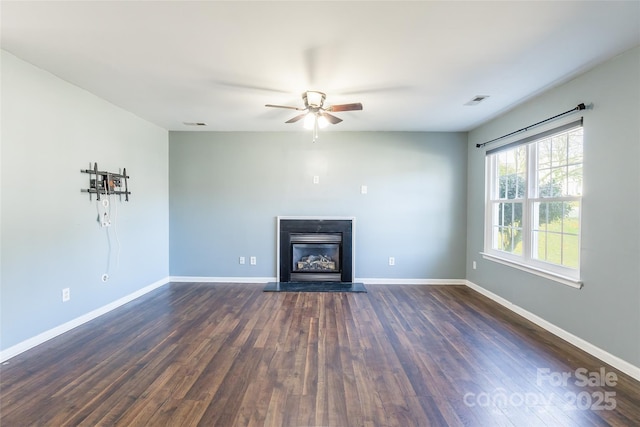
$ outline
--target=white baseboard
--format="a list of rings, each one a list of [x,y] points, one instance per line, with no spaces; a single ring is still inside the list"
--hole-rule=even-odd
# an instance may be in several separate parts
[[[168,277],[151,284],[139,290],[79,317],[65,323],[19,343],[0,352],[0,363],[1,363],[47,341],[73,329],[140,297],[170,282]]]
[[[356,278],[354,282],[359,282],[371,285],[466,285],[467,281],[463,279],[409,279],[387,278]]]
[[[277,278],[273,277],[213,277],[191,276],[170,276],[170,282],[183,283],[261,283],[275,282]]]
[[[630,376],[640,381],[640,368],[608,352],[561,328],[497,295],[474,283],[467,280],[465,285],[478,292],[546,330],[608,364],[616,368]]]

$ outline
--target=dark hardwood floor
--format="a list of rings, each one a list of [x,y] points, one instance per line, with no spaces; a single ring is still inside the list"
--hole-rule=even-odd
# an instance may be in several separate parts
[[[94,426],[98,425],[211,426],[634,426],[640,419],[640,383],[464,286],[367,286],[367,294],[327,293],[262,293],[262,285],[236,284],[171,284],[16,357],[0,368],[0,422],[2,426]],[[594,385],[583,384],[586,376]]]

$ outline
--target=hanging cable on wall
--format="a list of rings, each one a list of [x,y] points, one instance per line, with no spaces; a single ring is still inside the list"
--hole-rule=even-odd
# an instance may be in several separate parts
[[[112,255],[113,251],[112,234],[115,238],[116,248],[116,253],[115,270],[117,271],[119,267],[120,250],[121,246],[117,230],[118,218],[118,210],[117,203],[115,203],[115,208],[113,208],[115,202],[112,197],[114,195],[110,194],[96,201],[98,216],[97,220],[101,227],[104,228],[107,241],[107,254],[105,271],[101,278],[104,283],[109,280],[112,269]]]
[[[98,206],[102,205],[104,209],[101,216],[99,215],[99,221],[105,230],[107,241],[107,255],[105,272],[102,276],[102,281],[104,282],[108,281],[113,271],[117,271],[119,268],[121,245],[118,233],[118,210],[117,201],[114,201],[111,193],[100,201],[97,201]],[[112,270],[112,258],[113,250],[112,233],[115,240],[115,266]]]
[[[107,215],[106,209],[110,209],[110,201],[108,198],[104,198],[102,201],[103,206],[105,207],[105,211],[103,214],[103,218],[109,218],[107,224],[103,219],[102,223],[102,227],[104,227],[107,241],[107,256],[106,261],[105,272],[102,276],[102,281],[106,282],[109,278],[111,259],[112,248],[110,236],[109,231],[111,223],[110,219],[110,211]],[[97,201],[98,204],[102,202]]]
[[[572,109],[556,115],[523,128],[491,140],[483,143],[476,144],[476,148],[480,148],[492,143],[516,134],[527,131],[533,128],[548,122],[578,111],[584,110],[588,107],[583,103],[579,103],[576,107]]]

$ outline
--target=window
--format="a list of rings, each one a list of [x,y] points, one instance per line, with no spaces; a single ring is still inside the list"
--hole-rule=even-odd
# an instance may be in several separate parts
[[[582,181],[583,171],[583,128],[580,120],[510,144],[488,151],[486,161],[486,192],[485,255],[494,260],[510,263],[520,268],[576,284],[579,279]]]

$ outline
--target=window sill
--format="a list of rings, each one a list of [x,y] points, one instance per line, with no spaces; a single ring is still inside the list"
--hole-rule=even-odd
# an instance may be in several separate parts
[[[484,252],[480,252],[484,259],[485,259],[515,268],[550,280],[578,289],[582,289],[583,285],[582,281],[565,276],[552,272],[509,260]]]

